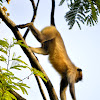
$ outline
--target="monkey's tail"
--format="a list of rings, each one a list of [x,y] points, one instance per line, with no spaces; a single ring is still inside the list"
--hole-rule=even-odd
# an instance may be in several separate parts
[[[52,4],[51,17],[51,25],[55,26],[54,14],[55,12],[55,0],[52,0]]]

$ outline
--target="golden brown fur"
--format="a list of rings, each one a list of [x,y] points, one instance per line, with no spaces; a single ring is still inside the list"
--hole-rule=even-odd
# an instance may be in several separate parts
[[[67,85],[69,84],[71,96],[72,96],[73,100],[76,100],[74,87],[74,83],[78,82],[78,81],[82,80],[82,70],[78,68],[72,63],[67,54],[62,38],[60,34],[54,26],[50,26],[43,29],[41,32],[36,29],[33,24],[34,23],[30,23],[26,25],[27,26],[30,28],[33,34],[42,45],[42,47],[38,48],[36,48],[30,47],[31,50],[36,53],[41,54],[47,55],[47,54],[49,55],[49,59],[54,68],[59,72],[62,77],[61,83],[60,86],[60,94],[61,100],[66,100],[66,93]],[[25,27],[25,25],[23,26]]]

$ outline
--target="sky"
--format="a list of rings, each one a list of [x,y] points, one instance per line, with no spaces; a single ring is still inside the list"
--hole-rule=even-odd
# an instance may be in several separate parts
[[[69,10],[67,10],[66,1],[62,6],[58,6],[60,1],[61,0],[54,0],[56,1],[55,18],[55,22],[57,30],[59,31],[62,37],[68,54],[70,58],[75,65],[79,67],[83,70],[83,81],[76,84],[75,85],[76,96],[77,100],[100,100],[99,92],[100,88],[100,41],[100,34],[99,30],[100,26],[100,17],[98,18],[99,20],[98,24],[94,25],[96,26],[90,27],[85,25],[81,25],[82,29],[81,31],[76,24],[74,26],[72,30],[67,29],[69,28],[69,27],[66,22],[64,17],[66,12]],[[30,22],[30,21],[32,17],[32,7],[30,2],[28,1],[30,0],[11,0],[10,4],[9,5],[5,3],[3,4],[7,7],[9,14],[10,12],[10,19],[14,21],[17,25],[26,23]],[[37,29],[41,30],[42,29],[45,27],[50,25],[50,16],[51,4],[51,0],[40,0],[39,6],[35,22],[34,23]],[[48,56],[45,56],[37,54],[36,55],[38,58],[40,63],[50,79],[56,91],[58,97],[60,97],[59,94],[60,75],[54,70],[48,60]],[[28,100],[42,100],[41,94],[40,93],[35,79],[34,76],[32,76],[28,79],[24,80],[25,83],[31,87],[31,89],[27,89],[29,94],[27,97],[27,95],[23,95],[22,92],[19,92],[20,94]],[[0,39],[6,38],[10,40],[14,37],[13,33],[11,31],[5,24],[6,23],[1,22],[0,27]],[[26,43],[30,46],[36,47],[40,47],[41,46],[39,42],[33,36],[30,31],[26,39]],[[30,66],[28,59],[19,46],[15,46],[15,48],[11,50],[13,51],[11,52],[15,52],[17,56],[21,55],[23,60],[27,62]],[[25,69],[23,71],[18,74],[19,73],[15,71],[15,75],[17,75],[22,78],[22,79],[30,74],[30,71]],[[67,98],[68,100],[72,100],[69,92],[69,88],[68,87],[66,94],[67,94]],[[21,34],[23,35],[26,29],[20,29]],[[46,95],[48,95],[46,89],[45,90]],[[46,100],[49,100],[49,97],[47,96],[48,99]],[[38,0],[34,0],[36,1]]]

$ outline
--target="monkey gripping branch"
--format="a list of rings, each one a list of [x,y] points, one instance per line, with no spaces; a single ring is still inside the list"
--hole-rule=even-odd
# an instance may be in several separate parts
[[[24,52],[28,58],[32,66],[33,67],[34,67],[42,72],[44,73],[42,74],[44,74],[47,81],[48,82],[43,81],[47,89],[51,100],[58,100],[58,98],[54,89],[48,77],[43,69],[39,63],[35,56],[30,49],[31,48],[27,48],[21,47]],[[25,41],[19,31],[18,28],[17,28],[15,23],[9,18],[8,17],[4,12],[1,7],[0,5],[0,17],[9,28],[10,28],[17,40],[22,40],[23,42],[23,44],[27,45]]]

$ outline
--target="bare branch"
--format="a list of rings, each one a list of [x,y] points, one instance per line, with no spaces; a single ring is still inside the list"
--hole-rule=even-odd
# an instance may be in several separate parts
[[[41,93],[44,100],[47,100],[45,94],[43,90],[38,76],[35,76],[36,79]]]
[[[33,12],[33,16],[31,22],[34,22],[35,19],[37,14],[37,11],[39,3],[40,0],[38,0],[37,5],[36,7],[35,4],[33,0],[30,0],[32,4],[34,14]],[[25,39],[29,31],[29,29],[28,27],[23,37]]]
[[[30,49],[31,48],[26,48],[21,46],[22,49],[24,53],[25,53],[29,60],[32,66],[33,67],[34,67],[39,70],[44,74],[47,81],[48,82],[43,81],[47,89],[51,100],[58,100],[56,93],[48,77],[43,69],[39,63],[37,59]],[[0,17],[11,30],[15,36],[17,40],[22,40],[24,45],[27,45],[25,41],[19,31],[17,27],[16,28],[16,24],[10,19],[8,17],[3,11],[1,7],[0,8]]]
[[[9,92],[13,94],[17,99],[18,100],[27,100],[21,96],[16,92],[12,90],[9,90]]]

